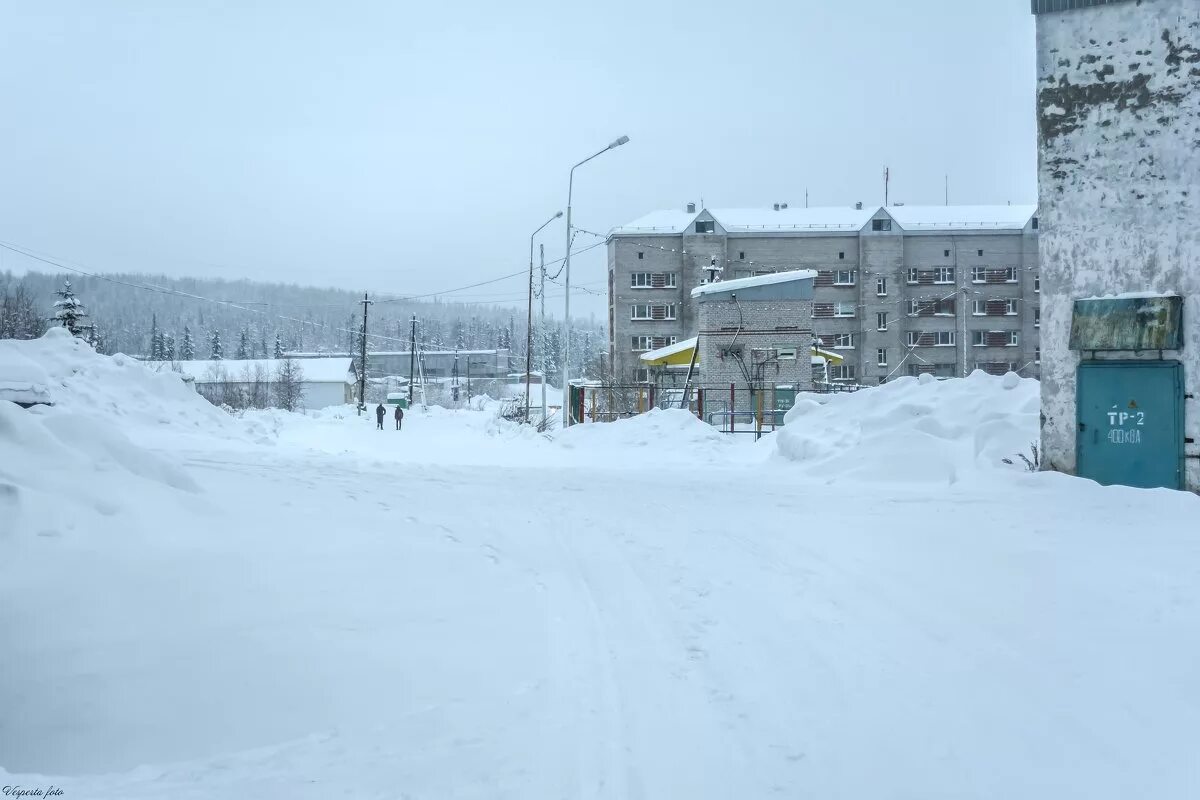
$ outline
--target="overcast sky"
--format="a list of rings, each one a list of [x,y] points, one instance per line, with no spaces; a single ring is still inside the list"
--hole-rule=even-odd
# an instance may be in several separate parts
[[[443,291],[526,267],[530,232],[566,203],[568,168],[622,133],[633,141],[576,172],[576,224],[600,233],[652,210],[702,200],[710,207],[802,204],[806,186],[813,206],[882,203],[882,168],[892,170],[892,200],[940,204],[948,172],[953,203],[1036,202],[1033,19],[1023,0],[748,0],[744,2],[632,0],[586,3],[530,1],[372,2],[145,0],[0,0],[0,239],[91,268],[276,280],[397,294]],[[603,247],[575,259],[572,282],[604,290]],[[456,294],[464,299],[516,303],[524,283],[518,278]],[[564,252],[562,221],[546,229],[547,259]],[[573,309],[605,315],[599,295],[573,297]],[[0,270],[38,266],[8,252],[0,252]]]

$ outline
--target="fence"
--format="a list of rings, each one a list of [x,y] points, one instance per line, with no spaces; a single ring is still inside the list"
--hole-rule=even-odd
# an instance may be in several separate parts
[[[722,432],[731,434],[754,435],[756,439],[783,426],[786,413],[795,403],[796,391],[793,386],[769,384],[753,388],[732,384],[723,386],[698,386],[687,391],[686,406],[694,415]],[[570,398],[572,424],[606,422],[636,416],[654,409],[683,408],[685,389],[647,384],[623,385],[586,384],[571,387]],[[830,384],[814,387],[815,392],[854,391],[861,387]]]

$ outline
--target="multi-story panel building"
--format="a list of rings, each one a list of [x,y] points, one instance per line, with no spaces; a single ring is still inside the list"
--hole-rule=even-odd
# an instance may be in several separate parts
[[[833,373],[835,380],[873,385],[897,376],[927,373],[948,377],[967,374],[976,368],[995,373],[1014,371],[1029,377],[1038,376],[1040,309],[1036,207],[1026,206],[839,208],[698,209],[690,204],[682,211],[658,211],[612,231],[608,242],[610,359],[618,382],[639,382],[649,378],[639,361],[639,352],[695,335],[698,321],[690,290],[704,282],[800,269],[816,270],[813,330],[819,345],[846,357]]]

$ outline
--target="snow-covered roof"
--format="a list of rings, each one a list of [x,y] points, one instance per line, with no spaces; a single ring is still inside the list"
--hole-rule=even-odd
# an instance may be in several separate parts
[[[937,230],[1022,230],[1037,212],[1037,205],[932,206],[905,206],[890,206],[885,209],[902,229],[908,231]]]
[[[857,232],[865,228],[883,207],[873,206],[860,209],[853,207],[788,208],[777,210],[771,208],[707,209],[692,213],[674,210],[655,211],[609,232],[614,236],[680,234],[688,230],[696,219],[706,212],[728,233],[752,233]],[[890,206],[885,209],[904,230],[1018,230],[1024,228],[1038,209],[1033,205],[929,206],[905,206]]]
[[[697,346],[698,340],[697,336],[677,342],[678,343],[654,350],[641,354],[640,360],[649,362],[667,358],[671,356],[692,350]]]
[[[705,284],[694,288],[690,293],[693,298],[711,294],[743,290],[747,288],[771,285],[801,280],[811,280],[817,278],[817,272],[812,270],[795,270],[789,271],[719,282]]]
[[[283,361],[274,359],[254,359],[246,360],[225,359],[217,360],[146,362],[149,367],[160,367],[165,371],[176,371],[200,384],[213,381],[214,369],[223,371],[229,380],[236,382],[248,368],[253,373],[260,365],[272,379]],[[343,383],[351,381],[352,359],[345,357],[296,359],[292,362],[300,369],[305,383]]]
[[[776,211],[772,208],[705,209],[727,232],[775,232],[834,231],[855,232],[864,228],[877,209],[847,207],[789,208]],[[690,213],[683,211],[659,210],[648,214],[628,224],[613,229],[609,235],[676,234],[684,233],[703,212]]]

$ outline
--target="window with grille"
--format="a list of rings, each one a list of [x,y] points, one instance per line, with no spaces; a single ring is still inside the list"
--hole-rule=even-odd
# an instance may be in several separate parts
[[[1018,301],[1015,299],[994,299],[990,300],[974,300],[973,314],[977,316],[1011,316],[1017,314],[1017,305]]]
[[[907,342],[909,347],[949,347],[956,345],[956,336],[954,331],[935,331],[931,332],[909,331],[907,335]]]

